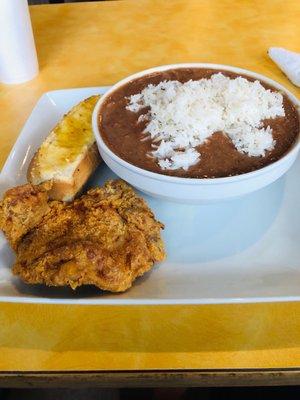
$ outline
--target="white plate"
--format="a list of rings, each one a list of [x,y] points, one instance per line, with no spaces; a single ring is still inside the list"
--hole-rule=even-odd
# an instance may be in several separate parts
[[[24,285],[10,273],[10,268],[13,262],[13,254],[4,238],[0,237],[0,301],[48,303],[113,304],[188,304],[233,303],[271,301],[287,301],[300,300],[300,215],[299,210],[300,188],[299,182],[300,170],[300,158],[283,178],[273,184],[259,191],[233,201],[204,206],[175,204],[166,202],[143,195],[157,216],[166,226],[164,237],[168,254],[167,261],[156,266],[152,271],[136,281],[133,287],[124,294],[109,294],[90,287],[80,289],[74,292],[71,289]],[[29,160],[43,139],[63,114],[82,99],[96,93],[105,93],[106,87],[62,90],[50,92],[41,97],[24,127],[2,171],[0,178],[0,190],[25,182],[25,176]],[[102,183],[115,175],[102,164],[90,182],[91,186]]]

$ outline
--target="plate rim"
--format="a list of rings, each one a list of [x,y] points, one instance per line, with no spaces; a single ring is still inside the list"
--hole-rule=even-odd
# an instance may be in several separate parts
[[[148,305],[152,306],[169,305],[175,306],[194,305],[208,305],[237,304],[242,304],[290,302],[300,301],[300,295],[270,296],[234,297],[212,298],[183,298],[179,299],[175,298],[131,298],[117,298],[118,294],[110,294],[110,296],[116,296],[116,298],[111,297],[106,299],[104,297],[94,298],[67,298],[31,297],[22,295],[18,296],[10,296],[0,295],[0,302],[11,303],[62,305],[80,305],[109,306]],[[51,98],[51,95],[75,91],[92,91],[99,90],[101,94],[108,90],[112,86],[93,86],[91,87],[77,87],[47,91],[40,96],[32,109],[23,126],[0,172],[0,181],[4,180],[8,178],[9,166],[12,161],[13,156],[22,139],[22,134],[41,101],[46,97]]]

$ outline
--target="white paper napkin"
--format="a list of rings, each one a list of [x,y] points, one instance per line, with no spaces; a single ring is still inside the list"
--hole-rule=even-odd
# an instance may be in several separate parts
[[[20,83],[31,79],[38,74],[38,64],[35,45],[32,30],[27,0],[0,0],[0,82],[7,83]]]
[[[290,80],[291,82],[300,87],[300,54],[295,52],[290,51],[283,48],[271,47],[268,52],[270,57],[286,75]]]

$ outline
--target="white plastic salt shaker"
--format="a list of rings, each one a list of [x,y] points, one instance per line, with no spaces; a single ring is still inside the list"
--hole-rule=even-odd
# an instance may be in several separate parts
[[[0,82],[8,84],[15,84],[25,82],[35,77],[38,72],[38,64],[36,51],[32,29],[29,11],[27,0],[0,0]]]

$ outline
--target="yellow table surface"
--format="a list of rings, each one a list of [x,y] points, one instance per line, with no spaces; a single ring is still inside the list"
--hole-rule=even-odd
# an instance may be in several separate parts
[[[300,52],[300,0],[259,0],[255,1],[225,0],[137,0],[63,5],[32,6],[31,13],[40,65],[40,75],[30,82],[18,85],[0,85],[0,166],[2,166],[33,106],[44,92],[55,89],[103,85],[108,85],[136,71],[160,64],[180,62],[208,62],[230,64],[262,73],[281,82],[298,96],[300,90],[293,86],[267,57],[266,51],[269,46],[281,46]],[[300,365],[300,303],[197,306],[116,306],[102,307],[96,306],[26,305],[1,303],[0,308],[0,371],[13,371],[125,369],[195,368],[296,367]]]

